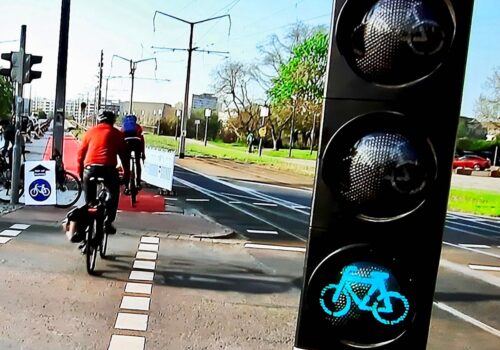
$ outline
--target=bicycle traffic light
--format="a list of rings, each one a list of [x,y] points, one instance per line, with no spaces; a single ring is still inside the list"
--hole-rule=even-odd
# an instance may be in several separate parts
[[[22,69],[21,64],[22,57],[20,52],[12,52],[8,53],[1,53],[1,60],[6,60],[10,62],[10,68],[4,68],[0,69],[0,75],[8,77],[13,81],[17,81],[22,75],[21,70]]]
[[[473,4],[473,0],[336,0],[334,4],[327,81],[309,237],[295,343],[296,349],[350,349],[363,348],[424,350],[426,346],[447,206],[456,133],[459,117]]]
[[[35,64],[38,64],[42,62],[42,56],[38,56],[29,54],[25,54],[25,72],[23,82],[26,83],[31,83],[32,80],[41,78],[42,72],[32,70],[32,66]]]

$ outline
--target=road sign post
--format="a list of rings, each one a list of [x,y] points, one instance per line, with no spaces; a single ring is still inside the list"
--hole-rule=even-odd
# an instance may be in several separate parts
[[[205,108],[205,114],[204,112],[205,118],[205,129],[204,144],[205,148],[207,145],[208,127],[209,120],[210,116],[211,118],[212,110],[207,108],[206,110]]]
[[[265,118],[269,116],[269,107],[265,106],[260,107],[261,127],[259,130],[259,151],[258,149],[259,158],[262,154],[263,138],[265,137],[267,133],[267,129],[265,127]],[[263,130],[262,132],[260,131]]]
[[[458,124],[473,4],[473,0],[375,0],[369,1],[337,0],[334,5],[324,106],[307,249],[295,344],[295,349],[339,349],[422,350],[426,349],[451,178],[451,168]]]
[[[196,130],[195,135],[195,139],[198,140],[198,134],[200,122],[200,120],[195,120],[195,124]]]

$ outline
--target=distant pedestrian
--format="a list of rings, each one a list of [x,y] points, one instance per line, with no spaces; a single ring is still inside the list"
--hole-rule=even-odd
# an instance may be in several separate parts
[[[254,133],[250,131],[247,137],[248,153],[252,153],[253,151],[253,145],[255,138]]]

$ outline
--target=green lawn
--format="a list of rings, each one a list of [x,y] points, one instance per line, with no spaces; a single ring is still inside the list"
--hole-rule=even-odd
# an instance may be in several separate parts
[[[500,192],[494,192],[475,190],[452,188],[449,197],[448,208],[450,211],[465,212],[479,215],[483,215],[496,217],[500,217]]]
[[[270,166],[279,170],[290,171],[305,175],[314,176],[314,166],[306,166],[288,163],[282,156],[271,156],[266,153],[273,151],[264,151],[262,157],[259,157],[256,149],[253,154],[249,154],[245,145],[239,144],[226,144],[218,142],[209,142],[206,148],[202,143],[187,139],[185,153],[192,156],[205,156],[233,160],[246,163],[253,163],[263,165]],[[146,133],[145,137],[147,145],[152,147],[165,148],[173,150],[177,149],[177,143],[173,137],[165,136],[160,136]],[[293,150],[298,154],[309,151]],[[285,151],[279,151],[284,155]],[[285,155],[288,156],[287,150]]]

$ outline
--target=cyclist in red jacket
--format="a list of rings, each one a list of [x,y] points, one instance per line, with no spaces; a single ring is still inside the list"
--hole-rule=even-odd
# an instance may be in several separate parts
[[[99,113],[97,120],[99,124],[89,130],[84,134],[80,148],[78,152],[78,170],[79,174],[82,179],[87,204],[96,199],[96,188],[95,183],[88,181],[92,177],[104,179],[104,186],[107,188],[109,195],[106,201],[106,207],[107,217],[105,221],[106,230],[108,234],[116,234],[116,229],[112,224],[116,217],[119,199],[120,181],[117,166],[117,157],[120,157],[122,164],[128,164],[128,160],[127,147],[124,138],[124,134],[113,126],[116,119],[115,114],[111,111],[103,111]],[[129,169],[124,166],[124,178],[127,182],[129,175]]]

